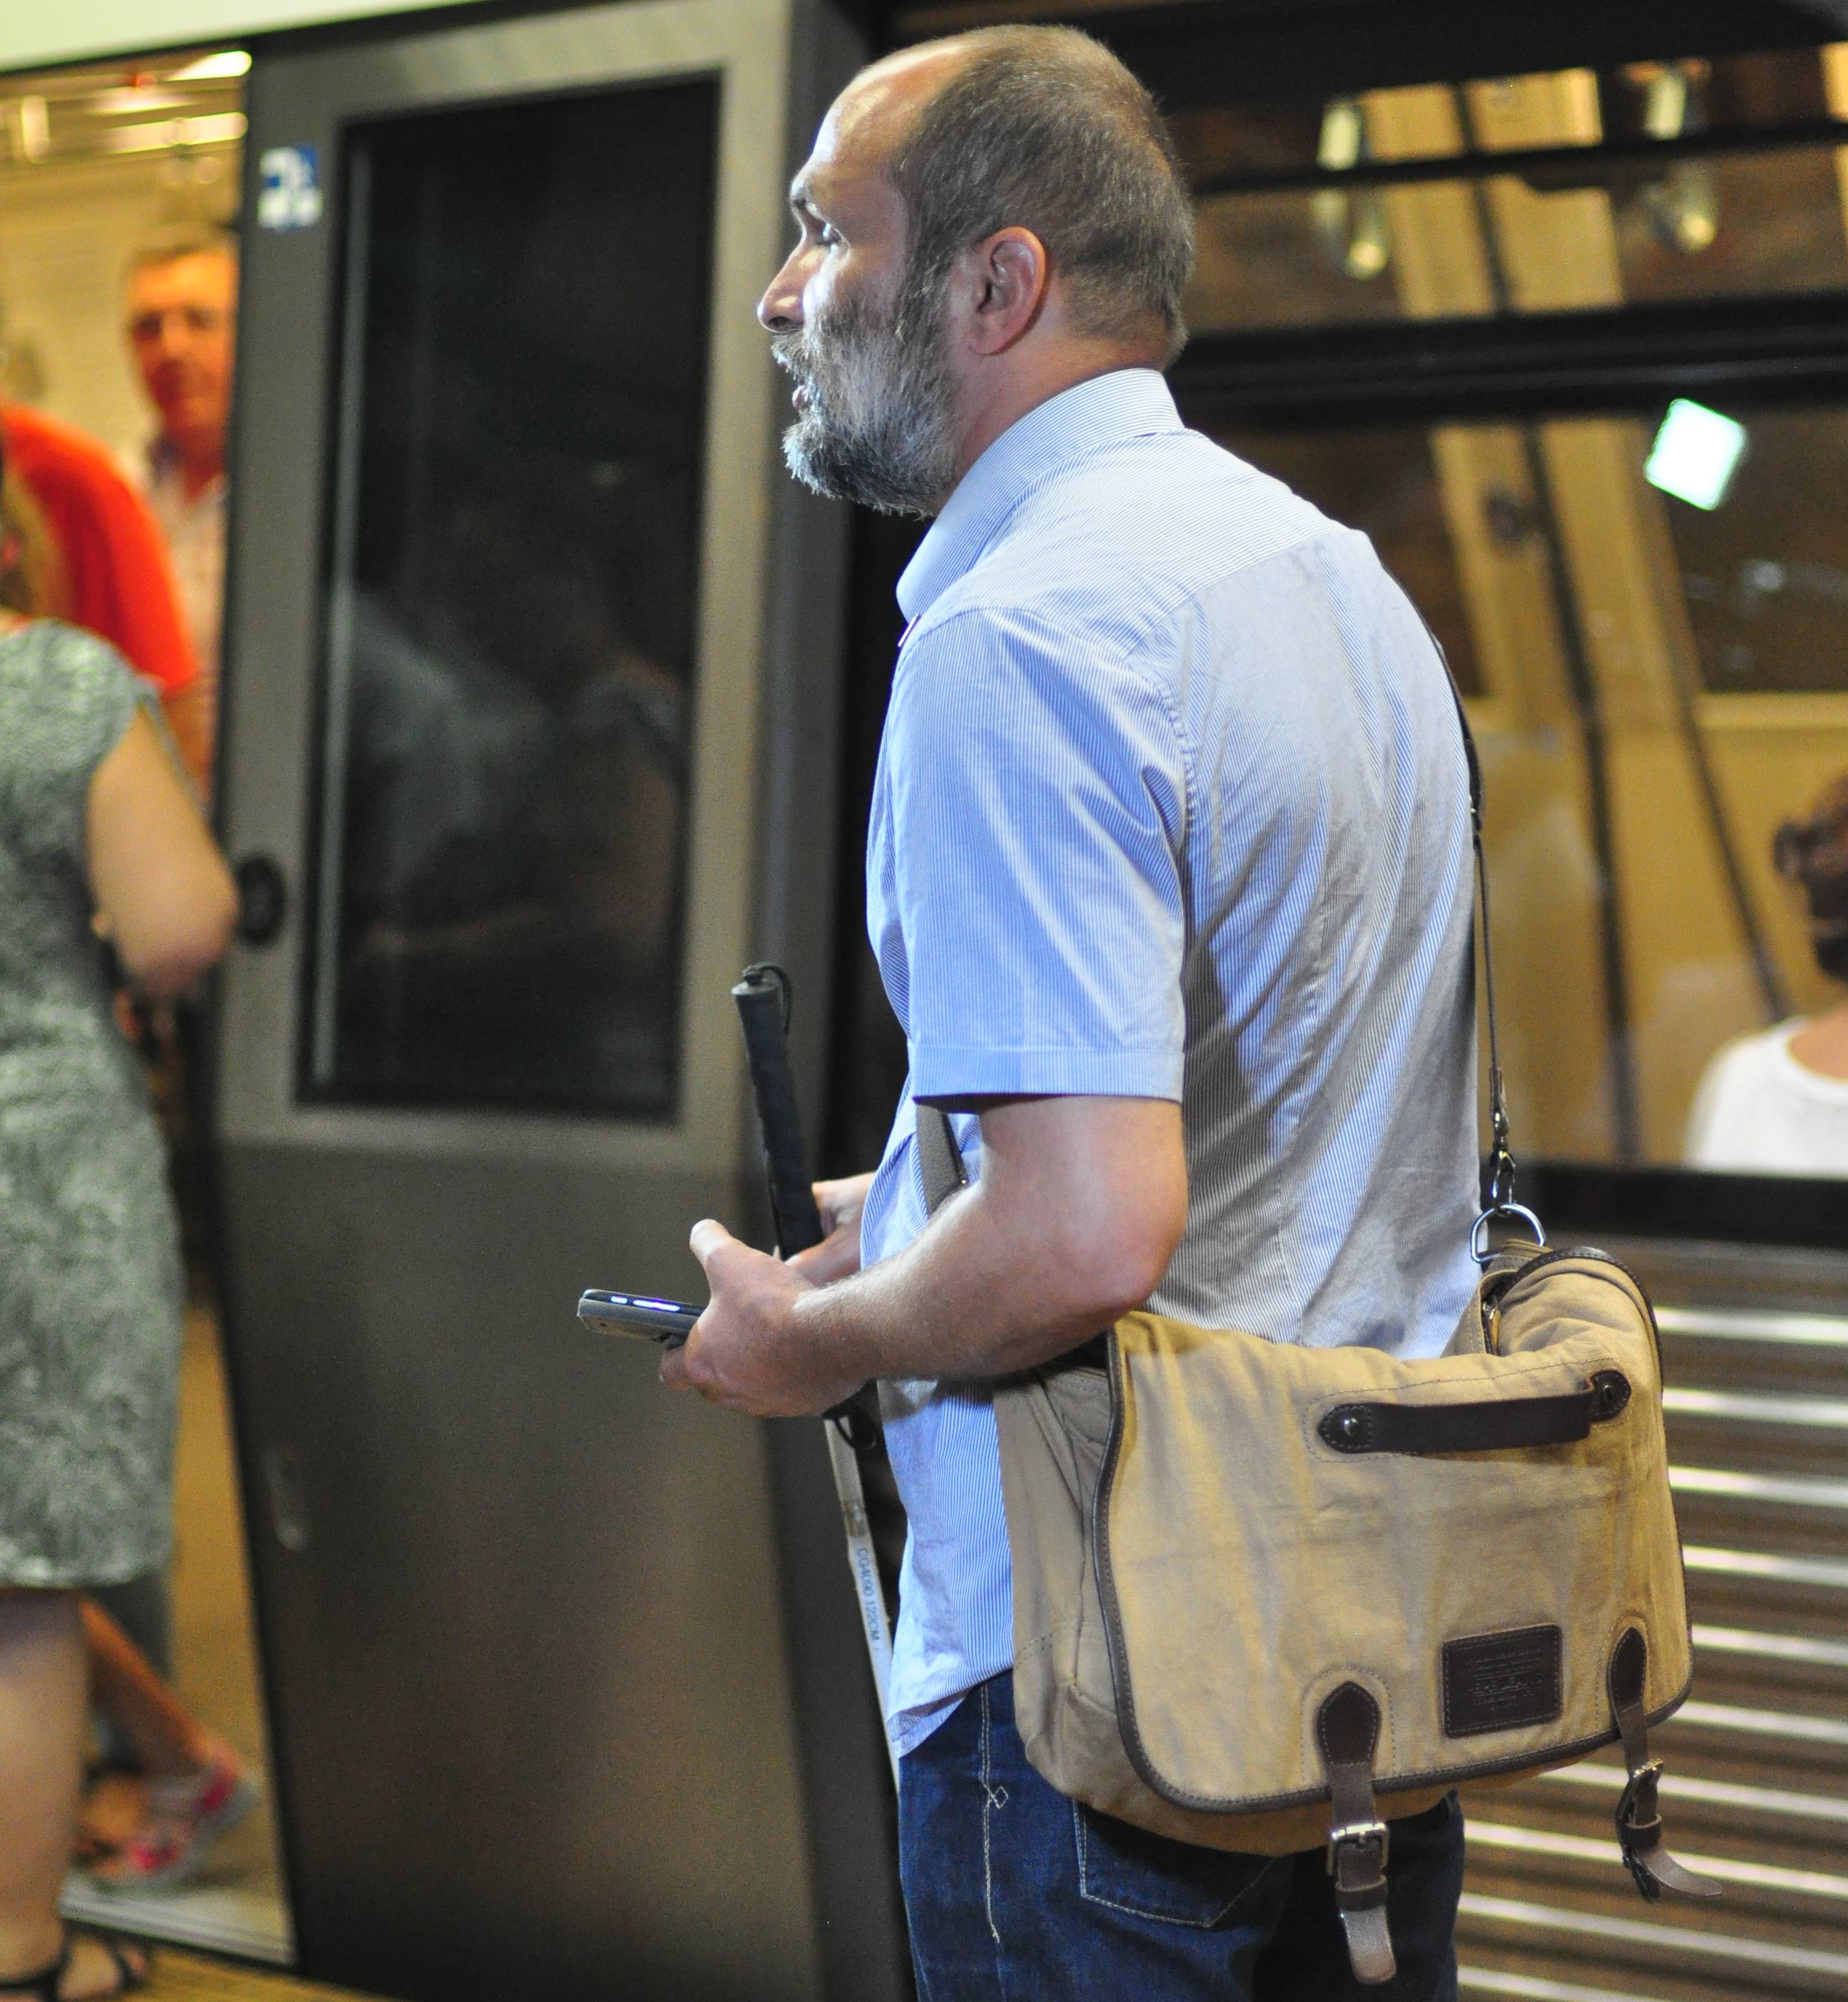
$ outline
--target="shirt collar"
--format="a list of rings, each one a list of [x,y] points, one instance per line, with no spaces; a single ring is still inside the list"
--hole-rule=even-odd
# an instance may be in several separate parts
[[[146,446],[145,458],[148,469],[148,488],[155,492],[171,487],[176,498],[180,494],[183,474],[182,461],[177,445],[163,431],[156,433]],[[222,471],[187,504],[195,506],[223,500],[228,479]]]
[[[1027,488],[1061,464],[1095,448],[1130,437],[1183,427],[1164,377],[1151,368],[1116,370],[1083,382],[1034,407],[991,443],[958,484],[899,580],[896,596],[907,620],[914,623],[948,587],[969,570]]]

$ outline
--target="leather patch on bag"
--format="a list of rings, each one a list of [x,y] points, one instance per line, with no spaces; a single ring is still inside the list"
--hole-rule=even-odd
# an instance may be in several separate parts
[[[1456,1738],[1550,1721],[1562,1715],[1562,1629],[1550,1624],[1454,1640],[1444,1644],[1441,1651],[1445,1735]]]

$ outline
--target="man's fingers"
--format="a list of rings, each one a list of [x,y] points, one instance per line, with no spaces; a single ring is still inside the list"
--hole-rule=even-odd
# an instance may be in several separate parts
[[[860,1268],[858,1233],[845,1226],[833,1232],[822,1243],[794,1256],[788,1262],[791,1269],[814,1285],[825,1285],[851,1275]]]
[[[723,1225],[711,1219],[704,1219],[696,1223],[689,1236],[690,1248],[704,1269],[714,1253],[722,1246],[735,1241]]]
[[[663,1351],[659,1367],[659,1379],[665,1388],[678,1391],[693,1391],[711,1403],[727,1410],[748,1411],[749,1405],[704,1382],[689,1364],[685,1345]]]

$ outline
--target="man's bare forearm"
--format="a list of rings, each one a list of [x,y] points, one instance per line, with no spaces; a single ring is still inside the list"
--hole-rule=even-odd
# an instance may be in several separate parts
[[[1186,1182],[1177,1108],[1158,1101],[1041,1100],[998,1105],[983,1113],[983,1178],[947,1202],[924,1231],[897,1256],[797,1303],[797,1334],[839,1348],[866,1377],[987,1377],[1035,1366],[1082,1342],[1145,1299],[1160,1278],[1185,1218]]]
[[[1022,1240],[979,1184],[949,1202],[903,1251],[854,1276],[804,1296],[795,1306],[793,1338],[838,1355],[844,1372],[865,1379],[903,1377],[983,1378],[1006,1374],[1046,1362],[1088,1338],[1139,1300],[1119,1300],[1071,1268],[1051,1242]]]
[[[691,1242],[712,1286],[712,1301],[684,1347],[663,1358],[662,1379],[731,1408],[768,1415],[826,1411],[871,1378],[986,1379],[1050,1361],[1142,1302],[1158,1284],[1185,1225],[1187,1181],[1178,1107],[1167,1101],[1071,1097],[992,1102],[983,1110],[983,1166],[979,1183],[949,1201],[903,1251],[851,1277],[835,1277],[854,1265],[864,1181],[829,1185],[837,1235],[789,1265],[745,1247],[711,1219],[696,1226]]]

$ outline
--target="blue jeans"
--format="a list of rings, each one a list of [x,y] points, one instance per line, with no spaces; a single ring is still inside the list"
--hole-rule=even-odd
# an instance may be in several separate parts
[[[934,1734],[903,1759],[900,1805],[900,1867],[921,2002],[1455,2002],[1457,1984],[1453,1933],[1463,1873],[1462,1816],[1454,1795],[1427,1812],[1392,1822],[1388,1913],[1399,1971],[1391,1983],[1364,1987],[1353,1979],[1321,1850],[1275,1859],[1214,1851],[1150,1835],[1061,1796],[1028,1764],[1014,1722],[1011,1676],[1004,1673],[973,1690]]]

